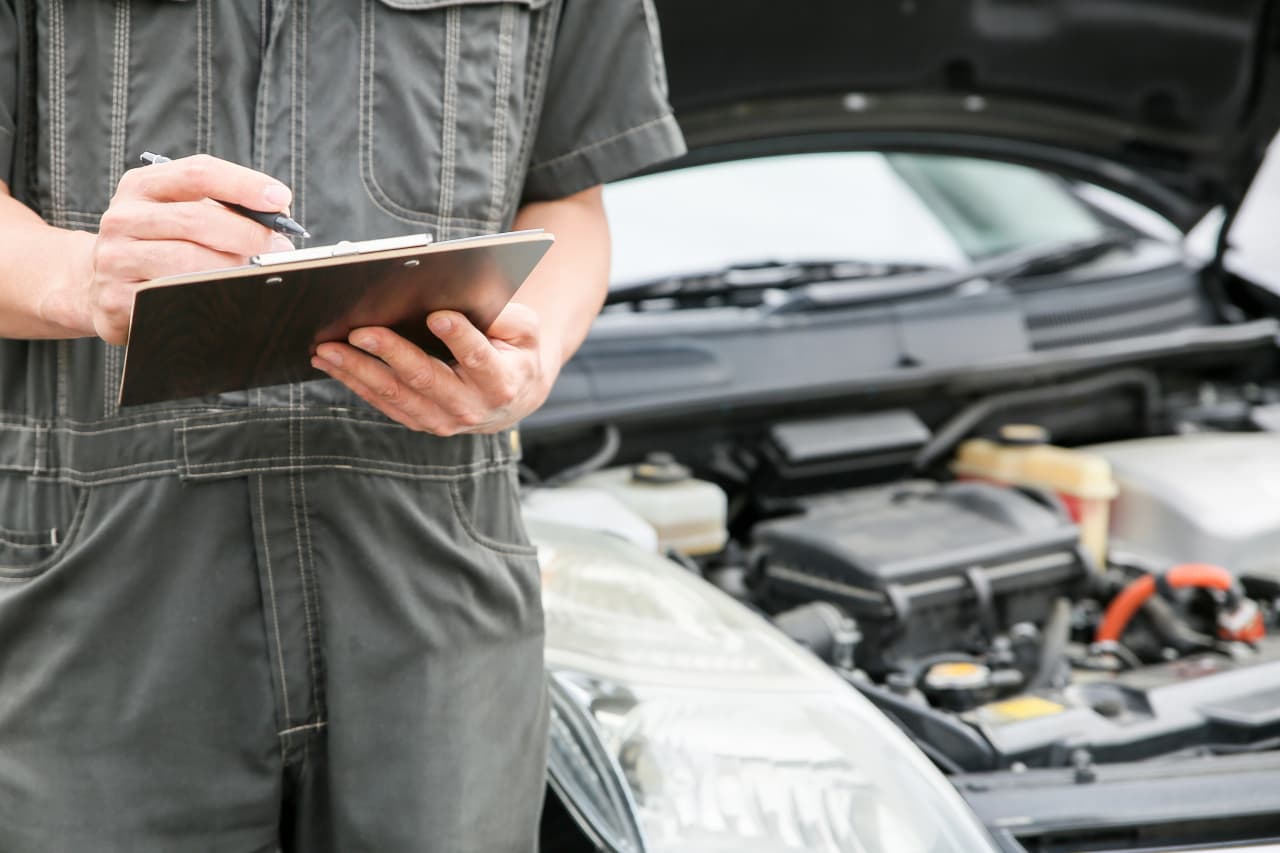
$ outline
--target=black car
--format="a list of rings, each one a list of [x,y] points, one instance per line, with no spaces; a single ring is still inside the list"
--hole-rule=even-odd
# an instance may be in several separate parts
[[[1230,227],[1280,121],[1280,26],[1269,0],[896,0],[884,3],[657,0],[674,104],[691,149],[682,161],[606,189],[615,236],[614,282],[606,308],[544,408],[523,425],[526,519],[543,567],[554,719],[543,849],[553,851],[948,853],[952,851],[1280,850],[1280,808],[1280,370],[1276,295],[1230,265]]]

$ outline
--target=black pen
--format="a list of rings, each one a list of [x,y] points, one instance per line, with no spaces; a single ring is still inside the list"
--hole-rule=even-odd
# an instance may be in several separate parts
[[[311,237],[310,233],[306,229],[293,219],[281,213],[263,212],[250,209],[238,204],[215,199],[220,204],[235,212],[287,237]],[[145,152],[140,155],[140,159],[149,164],[159,164],[171,162],[170,158],[150,152]]]

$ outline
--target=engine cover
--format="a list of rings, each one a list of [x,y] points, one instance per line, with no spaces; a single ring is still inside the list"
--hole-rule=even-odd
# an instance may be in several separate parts
[[[1205,562],[1218,564],[1238,574],[1252,574],[1280,580],[1280,435],[1265,433],[1213,433],[1133,440],[1087,448],[1109,460],[1120,491],[1112,512],[1111,532],[1115,543],[1177,562]]]
[[[858,649],[858,666],[877,676],[932,654],[984,648],[993,636],[1016,622],[1043,623],[1056,596],[1070,594],[1086,575],[1077,528],[1065,516],[1014,489],[979,483],[910,483],[887,488],[860,490],[814,501],[802,515],[758,524],[755,535],[765,554],[763,570],[769,598],[781,604],[825,599],[841,606],[857,619],[864,638]]]

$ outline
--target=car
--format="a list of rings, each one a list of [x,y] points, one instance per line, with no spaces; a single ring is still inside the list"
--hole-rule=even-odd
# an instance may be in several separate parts
[[[867,3],[656,0],[674,105],[691,150],[682,159],[605,189],[616,251],[608,303],[542,409],[521,426],[524,519],[542,566],[553,723],[542,850],[622,853],[936,853],[1280,849],[1280,327],[1276,292],[1230,263],[1231,227],[1280,122],[1277,7],[1269,0],[1111,2],[1027,0]]]

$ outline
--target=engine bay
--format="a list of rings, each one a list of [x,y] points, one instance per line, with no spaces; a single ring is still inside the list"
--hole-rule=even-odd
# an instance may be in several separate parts
[[[526,513],[604,530],[665,554],[764,616],[824,661],[904,729],[937,765],[951,773],[1066,766],[1086,779],[1094,765],[1280,748],[1280,477],[1279,390],[1244,382],[1198,382],[1173,390],[1151,371],[1128,368],[1065,383],[985,395],[938,415],[936,406],[904,396],[888,406],[831,414],[786,413],[732,429],[684,430],[674,423],[623,433],[613,424],[570,440],[532,442],[525,453]]]

